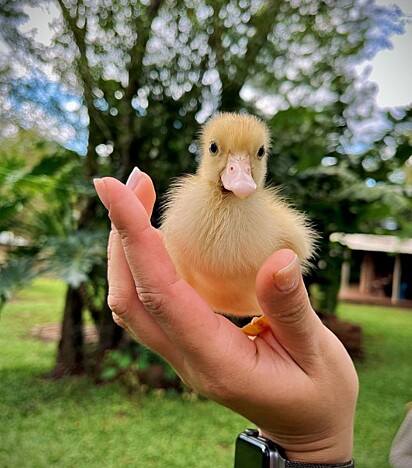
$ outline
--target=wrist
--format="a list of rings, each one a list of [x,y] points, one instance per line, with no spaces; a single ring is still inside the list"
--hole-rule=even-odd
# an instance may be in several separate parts
[[[275,437],[263,430],[259,430],[259,434],[263,437],[272,441],[282,447],[286,460],[295,461],[304,463],[321,464],[339,464],[346,463],[352,459],[353,439],[352,429],[344,433],[336,434],[332,436],[327,436],[318,440],[291,442]]]
[[[352,459],[347,459],[343,462],[327,461],[322,461],[318,458],[312,461],[307,458],[308,454],[306,452],[304,457],[294,460],[290,459],[286,454],[284,449],[274,441],[266,438],[259,434],[258,430],[248,429],[238,435],[236,440],[235,455],[235,468],[330,468],[354,468],[354,463]],[[315,456],[320,457],[317,451]]]

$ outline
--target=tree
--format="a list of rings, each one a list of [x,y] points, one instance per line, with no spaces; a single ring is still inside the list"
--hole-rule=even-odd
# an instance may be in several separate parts
[[[344,250],[330,239],[330,235],[335,232],[357,233],[396,234],[400,236],[410,236],[412,220],[409,214],[411,209],[411,186],[405,179],[412,150],[410,140],[410,109],[397,118],[390,113],[386,114],[387,128],[357,154],[348,154],[337,136],[333,119],[337,114],[333,104],[318,111],[312,108],[296,107],[277,113],[271,122],[274,134],[282,134],[282,140],[275,143],[272,150],[271,173],[274,183],[282,185],[284,194],[308,214],[320,236],[318,247],[318,260],[312,273],[307,279],[307,284],[316,283],[321,287],[321,301],[316,304],[318,312],[332,315],[336,310]]]
[[[357,2],[346,0],[323,2],[312,0],[281,1],[247,0],[236,2],[177,0],[157,0],[125,3],[117,0],[99,2],[55,0],[60,12],[54,22],[55,35],[50,47],[34,45],[18,29],[29,1],[19,3],[3,0],[3,17],[8,19],[8,44],[18,51],[5,73],[12,77],[15,60],[20,65],[31,56],[33,68],[48,72],[79,105],[72,115],[88,115],[88,136],[86,153],[82,161],[86,179],[109,174],[124,180],[136,164],[151,175],[161,194],[168,185],[171,177],[194,169],[196,149],[194,138],[196,133],[195,122],[202,123],[217,109],[267,113],[281,111],[273,119],[275,157],[270,167],[273,180],[289,180],[294,173],[319,166],[326,153],[335,154],[350,137],[350,125],[355,119],[360,98],[355,88],[357,80],[352,67],[374,48],[385,46],[381,25],[395,32],[401,28],[400,11],[394,7],[389,10],[377,6],[373,1]],[[58,374],[78,371],[81,360],[81,313],[86,303],[85,289],[92,304],[105,295],[107,287],[102,270],[91,268],[82,287],[70,285],[68,289],[58,361]],[[94,195],[88,195],[79,205],[76,232],[92,232],[102,226],[105,216]],[[106,305],[100,305],[100,355],[119,344],[121,332],[112,322]],[[2,79],[2,90],[14,120],[19,120],[19,107],[11,109],[9,96],[15,95],[15,80]],[[43,108],[37,94],[22,90],[25,105]],[[300,153],[309,140],[317,152]],[[299,136],[303,134],[308,138],[298,152]],[[290,152],[284,153],[287,143],[284,129],[291,140]],[[295,203],[303,205],[303,195]],[[38,121],[29,124],[38,129]],[[312,141],[312,128],[317,138]]]

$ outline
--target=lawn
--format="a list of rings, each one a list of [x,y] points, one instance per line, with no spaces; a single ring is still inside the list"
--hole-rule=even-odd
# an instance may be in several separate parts
[[[20,293],[0,314],[0,468],[47,467],[132,467],[153,468],[170,467],[180,468],[194,466],[201,468],[232,466],[234,437],[249,425],[245,419],[210,401],[201,400],[193,401],[184,400],[179,396],[154,394],[127,396],[124,389],[114,384],[101,386],[96,386],[85,378],[68,379],[56,382],[44,379],[43,375],[51,369],[55,354],[56,343],[46,344],[31,337],[29,332],[34,326],[60,321],[64,289],[60,283],[43,279]]]
[[[42,343],[30,336],[30,330],[37,325],[59,322],[65,288],[57,281],[43,279],[34,283],[32,287],[19,293],[0,314],[0,466],[5,468],[24,467],[129,467],[156,468],[168,467],[184,468],[189,466],[225,468],[233,466],[233,443],[235,435],[249,425],[243,418],[212,402],[203,400],[189,401],[175,395],[162,395],[156,394],[127,396],[122,388],[115,384],[96,386],[85,378],[68,379],[56,382],[42,378],[53,365],[56,343]],[[404,415],[404,404],[411,399],[412,312],[374,307],[364,307],[342,304],[339,310],[340,317],[363,324],[365,333],[367,356],[365,361],[357,364],[361,383],[361,390],[356,420],[355,453],[358,468],[383,468],[389,466],[387,461],[390,444]]]
[[[356,363],[360,381],[360,391],[355,428],[355,444],[354,457],[357,462],[357,466],[361,468],[382,468],[389,467],[388,456],[391,444],[394,436],[405,415],[405,404],[412,400],[412,310],[367,306],[341,304],[338,313],[341,318],[362,324],[365,336],[366,356],[364,362]]]

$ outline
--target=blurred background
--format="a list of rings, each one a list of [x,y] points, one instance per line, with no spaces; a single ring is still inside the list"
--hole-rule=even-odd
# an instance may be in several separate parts
[[[408,365],[412,348],[412,197],[412,5],[409,1],[359,0],[241,0],[236,2],[176,0],[81,0],[0,0],[0,370],[1,466],[190,466],[232,466],[234,436],[249,424],[242,418],[197,397],[182,386],[171,369],[148,351],[131,342],[112,321],[106,302],[106,245],[109,228],[107,216],[95,194],[91,179],[110,175],[125,181],[135,165],[152,177],[160,200],[174,177],[196,170],[198,128],[217,111],[250,112],[267,121],[273,135],[267,183],[279,186],[283,195],[309,216],[321,237],[316,266],[306,280],[313,304],[325,323],[340,337],[356,362],[362,383],[356,429],[355,456],[360,467],[387,467],[389,448],[411,394],[412,384]],[[158,223],[159,202],[152,222]]]

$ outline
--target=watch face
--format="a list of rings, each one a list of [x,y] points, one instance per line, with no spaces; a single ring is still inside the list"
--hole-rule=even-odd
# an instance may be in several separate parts
[[[269,448],[262,442],[252,437],[239,437],[236,442],[235,463],[235,468],[271,468],[271,456]]]

